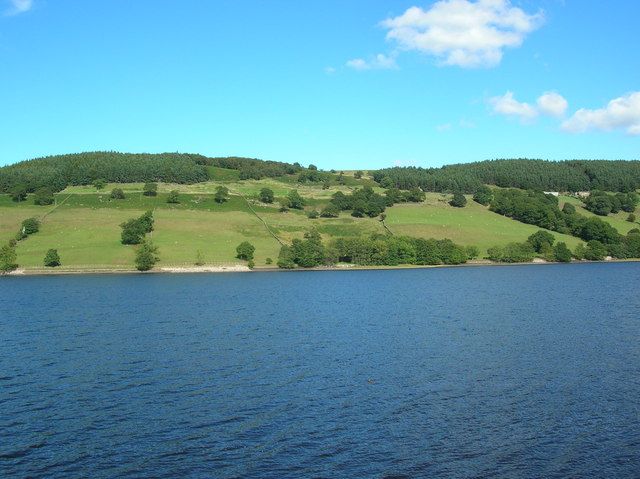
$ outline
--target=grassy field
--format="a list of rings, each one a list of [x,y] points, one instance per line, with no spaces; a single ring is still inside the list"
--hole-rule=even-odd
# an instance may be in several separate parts
[[[386,223],[394,234],[398,234],[421,237],[431,237],[439,239],[448,238],[463,245],[476,245],[484,255],[488,247],[514,242],[524,241],[529,236],[540,229],[535,226],[525,224],[497,214],[490,211],[485,207],[474,202],[468,197],[467,207],[461,208],[455,208],[447,204],[451,196],[428,192],[426,201],[421,204],[406,204],[395,206],[387,210],[387,218]],[[571,236],[554,233],[558,241],[564,241],[571,249],[582,240]]]
[[[354,187],[340,186],[324,190],[319,186],[298,185],[272,179],[241,181],[229,177],[224,183],[233,192],[230,200],[221,205],[214,201],[213,193],[220,182],[209,182],[196,185],[160,185],[158,197],[142,196],[142,184],[109,185],[100,193],[90,186],[70,187],[56,196],[56,205],[43,207],[33,205],[32,197],[21,203],[14,203],[5,195],[0,195],[0,241],[5,242],[14,236],[23,220],[32,216],[44,218],[40,231],[17,244],[18,262],[23,267],[41,267],[46,251],[50,248],[58,249],[63,265],[69,267],[132,268],[135,248],[120,244],[120,223],[154,209],[155,229],[150,237],[159,248],[161,261],[159,266],[188,266],[194,264],[198,250],[208,265],[227,265],[242,264],[235,256],[235,248],[241,241],[249,241],[256,246],[255,261],[257,267],[265,266],[266,258],[277,260],[280,244],[272,233],[285,243],[300,237],[314,225],[326,239],[386,232],[378,218],[353,218],[345,211],[339,218],[310,220],[303,211],[279,212],[277,205],[264,205],[254,198],[263,186],[271,187],[278,196],[284,196],[295,186],[309,201],[308,209],[322,207],[336,190],[348,191]],[[428,238],[449,238],[463,245],[476,245],[484,255],[489,247],[523,240],[539,229],[496,214],[469,199],[466,208],[453,208],[448,204],[449,196],[430,192],[422,204],[401,204],[387,209],[386,223],[394,234]],[[603,218],[625,234],[636,225],[626,222],[626,213]],[[127,196],[125,200],[111,201],[108,193],[115,186],[123,188]],[[167,194],[172,188],[180,191],[180,205],[166,204]],[[557,240],[566,242],[571,249],[581,242],[578,238],[556,234]],[[560,199],[575,204],[580,214],[591,216],[575,198],[564,197]]]
[[[616,214],[611,214],[607,216],[599,216],[585,209],[581,200],[573,197],[565,196],[560,196],[560,208],[566,203],[570,203],[574,205],[578,213],[585,216],[591,217],[595,216],[609,223],[621,233],[626,235],[631,229],[640,228],[639,223],[631,223],[626,220],[629,214],[621,211]]]

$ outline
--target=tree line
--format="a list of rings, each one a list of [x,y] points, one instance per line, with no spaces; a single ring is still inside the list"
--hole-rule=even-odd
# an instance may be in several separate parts
[[[640,161],[583,160],[553,161],[526,159],[501,159],[462,164],[449,165],[438,168],[396,167],[383,169],[373,172],[373,179],[386,189],[393,186],[402,189],[419,187],[426,191],[475,193],[482,185],[487,184],[507,188],[532,189],[544,191],[579,191],[602,190],[618,192],[629,192],[640,188]]]

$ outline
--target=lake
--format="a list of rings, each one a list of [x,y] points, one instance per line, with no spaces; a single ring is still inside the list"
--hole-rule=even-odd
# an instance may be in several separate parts
[[[0,278],[0,477],[94,478],[159,477],[271,478],[558,477],[640,477],[640,263],[500,267],[478,267],[377,271],[305,272],[202,275],[103,275]]]

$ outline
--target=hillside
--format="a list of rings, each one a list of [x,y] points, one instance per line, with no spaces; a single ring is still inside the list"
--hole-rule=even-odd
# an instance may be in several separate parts
[[[547,227],[551,243],[563,243],[578,256],[586,241],[597,238],[605,244],[597,259],[608,253],[620,258],[636,257],[636,223],[629,222],[625,212],[598,217],[585,209],[580,199],[562,195],[559,201],[545,195],[522,192],[509,200],[522,202],[518,208],[534,208],[536,215],[520,218],[522,212],[507,213],[504,205],[480,204],[467,194],[465,207],[451,206],[452,192],[402,191],[382,188],[374,179],[382,180],[377,171],[370,176],[356,172],[324,172],[298,165],[239,158],[209,158],[197,155],[135,155],[99,153],[53,157],[21,163],[0,169],[0,179],[6,187],[20,178],[28,178],[31,186],[23,201],[15,201],[14,193],[0,195],[0,244],[13,244],[23,221],[32,217],[40,220],[39,232],[20,238],[15,245],[16,263],[23,269],[42,270],[44,255],[52,248],[58,251],[62,264],[57,270],[93,270],[132,269],[138,247],[121,243],[122,224],[149,211],[153,211],[154,227],[145,238],[158,247],[159,267],[188,267],[199,261],[211,266],[247,264],[236,257],[236,246],[248,240],[255,248],[255,268],[273,267],[281,254],[282,245],[305,245],[305,235],[314,230],[324,244],[324,251],[340,261],[351,262],[350,248],[373,248],[365,260],[357,253],[361,265],[394,264],[417,261],[411,252],[423,240],[452,240],[451,246],[441,243],[426,247],[449,248],[477,248],[477,252],[467,251],[464,258],[451,259],[452,263],[489,258],[502,261],[531,260],[534,255],[549,259],[551,245],[539,251],[528,250],[509,259],[498,259],[496,248],[503,253],[528,244],[526,238]],[[36,205],[43,185],[52,177],[65,178],[64,188],[51,189],[51,204]],[[154,181],[163,170],[169,181],[159,181],[156,195],[145,195],[145,182]],[[295,190],[304,201],[302,209],[280,205]],[[309,218],[312,211],[322,212],[335,203],[344,203],[332,217]],[[274,196],[272,204],[260,200],[260,193],[266,187]],[[611,165],[626,173],[636,165],[615,162]],[[202,176],[176,178],[175,172],[199,172]],[[562,208],[567,202],[576,208],[575,214],[566,215]],[[221,187],[228,190],[227,198],[219,202],[217,195]],[[113,189],[121,189],[124,199],[112,199]],[[121,174],[139,181],[112,181]],[[95,177],[109,182],[95,185],[88,180]],[[544,216],[554,217],[553,223],[539,223]],[[392,255],[393,259],[375,259],[377,254]],[[122,163],[128,163],[125,172],[116,172]],[[420,264],[434,264],[443,261],[436,258]],[[553,163],[549,168],[552,173],[560,166]],[[542,164],[534,162],[531,170],[539,169]],[[363,246],[353,242],[361,241],[374,241]],[[503,189],[493,189],[495,197]],[[478,167],[472,163],[467,171]]]

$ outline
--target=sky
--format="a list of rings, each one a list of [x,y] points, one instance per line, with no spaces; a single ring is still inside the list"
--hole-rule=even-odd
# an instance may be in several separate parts
[[[103,150],[134,152],[186,152],[217,156],[242,156],[315,165],[323,169],[370,169],[394,166],[435,166],[497,158],[590,159],[640,159],[640,2],[629,0],[449,0],[436,1],[400,0],[0,0],[0,165],[53,154]]]

